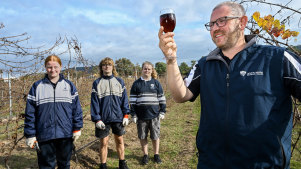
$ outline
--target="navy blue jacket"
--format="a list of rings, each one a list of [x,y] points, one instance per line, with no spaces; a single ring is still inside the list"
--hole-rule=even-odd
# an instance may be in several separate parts
[[[126,88],[122,79],[118,77],[114,77],[113,75],[111,76],[103,76],[99,78],[93,82],[91,97],[91,118],[93,122],[97,122],[101,119],[104,123],[117,122],[122,122],[123,120],[124,115],[129,114],[130,112],[127,95]]]
[[[205,169],[260,169],[265,168],[274,169],[283,168],[288,169],[291,156],[292,112],[292,104],[291,95],[301,100],[301,63],[300,58],[280,47],[259,45],[256,44],[256,39],[246,35],[247,46],[232,59],[229,66],[220,54],[220,49],[213,50],[207,57],[202,57],[185,80],[188,87],[194,96],[193,101],[200,93],[201,107],[201,116],[197,138],[197,146],[199,154],[198,168]]]
[[[53,139],[64,138],[69,138],[73,136],[73,131],[80,130],[83,126],[82,109],[79,101],[78,94],[76,88],[72,82],[66,79],[60,74],[59,80],[54,88],[47,76],[47,75],[42,79],[34,83],[30,90],[27,98],[27,102],[25,112],[25,120],[24,135],[28,138],[36,136],[38,142],[41,142]]]
[[[162,87],[158,80],[152,78],[151,80],[147,81],[146,81],[141,77],[134,82],[131,89],[130,93],[131,115],[133,116],[137,115],[138,119],[145,120],[149,120],[158,117],[160,113],[165,115],[166,109],[166,101]]]

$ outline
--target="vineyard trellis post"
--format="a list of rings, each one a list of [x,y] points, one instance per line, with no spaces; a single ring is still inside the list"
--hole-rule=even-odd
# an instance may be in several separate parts
[[[12,70],[8,71],[8,78],[9,92],[9,119],[13,118],[12,117],[12,94],[11,89],[12,91],[11,86],[11,71]]]

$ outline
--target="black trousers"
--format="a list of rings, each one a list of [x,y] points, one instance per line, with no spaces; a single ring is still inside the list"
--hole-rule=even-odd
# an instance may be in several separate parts
[[[57,163],[58,169],[70,169],[70,158],[71,160],[73,142],[72,138],[63,138],[61,139],[56,139],[38,143],[41,151],[37,153],[38,157],[38,164],[40,169],[55,169]]]

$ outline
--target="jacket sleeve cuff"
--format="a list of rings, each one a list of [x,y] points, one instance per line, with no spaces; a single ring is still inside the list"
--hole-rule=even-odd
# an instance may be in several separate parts
[[[73,128],[73,132],[78,131],[82,130],[80,129],[82,128]]]
[[[23,135],[27,138],[37,137],[33,134],[31,135],[25,135],[27,134]]]

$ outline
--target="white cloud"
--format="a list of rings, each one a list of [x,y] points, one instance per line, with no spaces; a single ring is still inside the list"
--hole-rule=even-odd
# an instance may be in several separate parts
[[[192,60],[197,60],[202,56],[208,54],[215,46],[212,41],[209,32],[205,29],[204,24],[209,21],[212,8],[223,0],[206,1],[194,0],[143,0],[139,1],[131,0],[125,1],[121,0],[101,1],[95,1],[91,0],[83,1],[78,0],[70,1],[62,1],[56,0],[56,4],[49,0],[39,2],[31,0],[25,1],[21,3],[16,0],[4,0],[5,3],[1,4],[0,11],[0,21],[6,25],[5,30],[0,31],[12,35],[26,32],[33,38],[28,41],[29,45],[37,46],[44,45],[51,46],[59,34],[63,36],[76,36],[82,45],[82,54],[88,59],[99,62],[101,58],[107,56],[116,59],[123,57],[127,57],[134,63],[148,60],[152,62],[162,61],[163,56],[158,46],[158,41],[157,32],[159,28],[159,13],[161,9],[169,7],[175,9],[177,20],[177,25],[175,31],[175,37],[178,47],[179,62]],[[269,5],[260,5],[260,10],[257,3],[250,5],[243,5],[248,7],[248,16],[258,9],[262,14],[267,13],[272,13]],[[291,22],[290,28],[294,26],[299,33],[301,28],[296,26],[300,17]],[[298,0],[293,0],[294,4],[288,5],[300,10],[301,4]],[[290,0],[268,0],[274,3],[286,3]],[[63,50],[63,47],[57,50]],[[286,15],[282,12],[281,15]]]
[[[65,16],[69,16],[70,15],[74,17],[83,16],[87,17],[87,18],[95,23],[105,25],[109,25],[126,24],[124,25],[135,23],[135,20],[124,13],[123,13],[116,11],[103,9],[98,11],[93,10],[89,9],[70,8],[69,8],[66,11]]]
[[[17,15],[18,13],[16,10],[8,8],[0,7],[0,11],[1,15]]]

